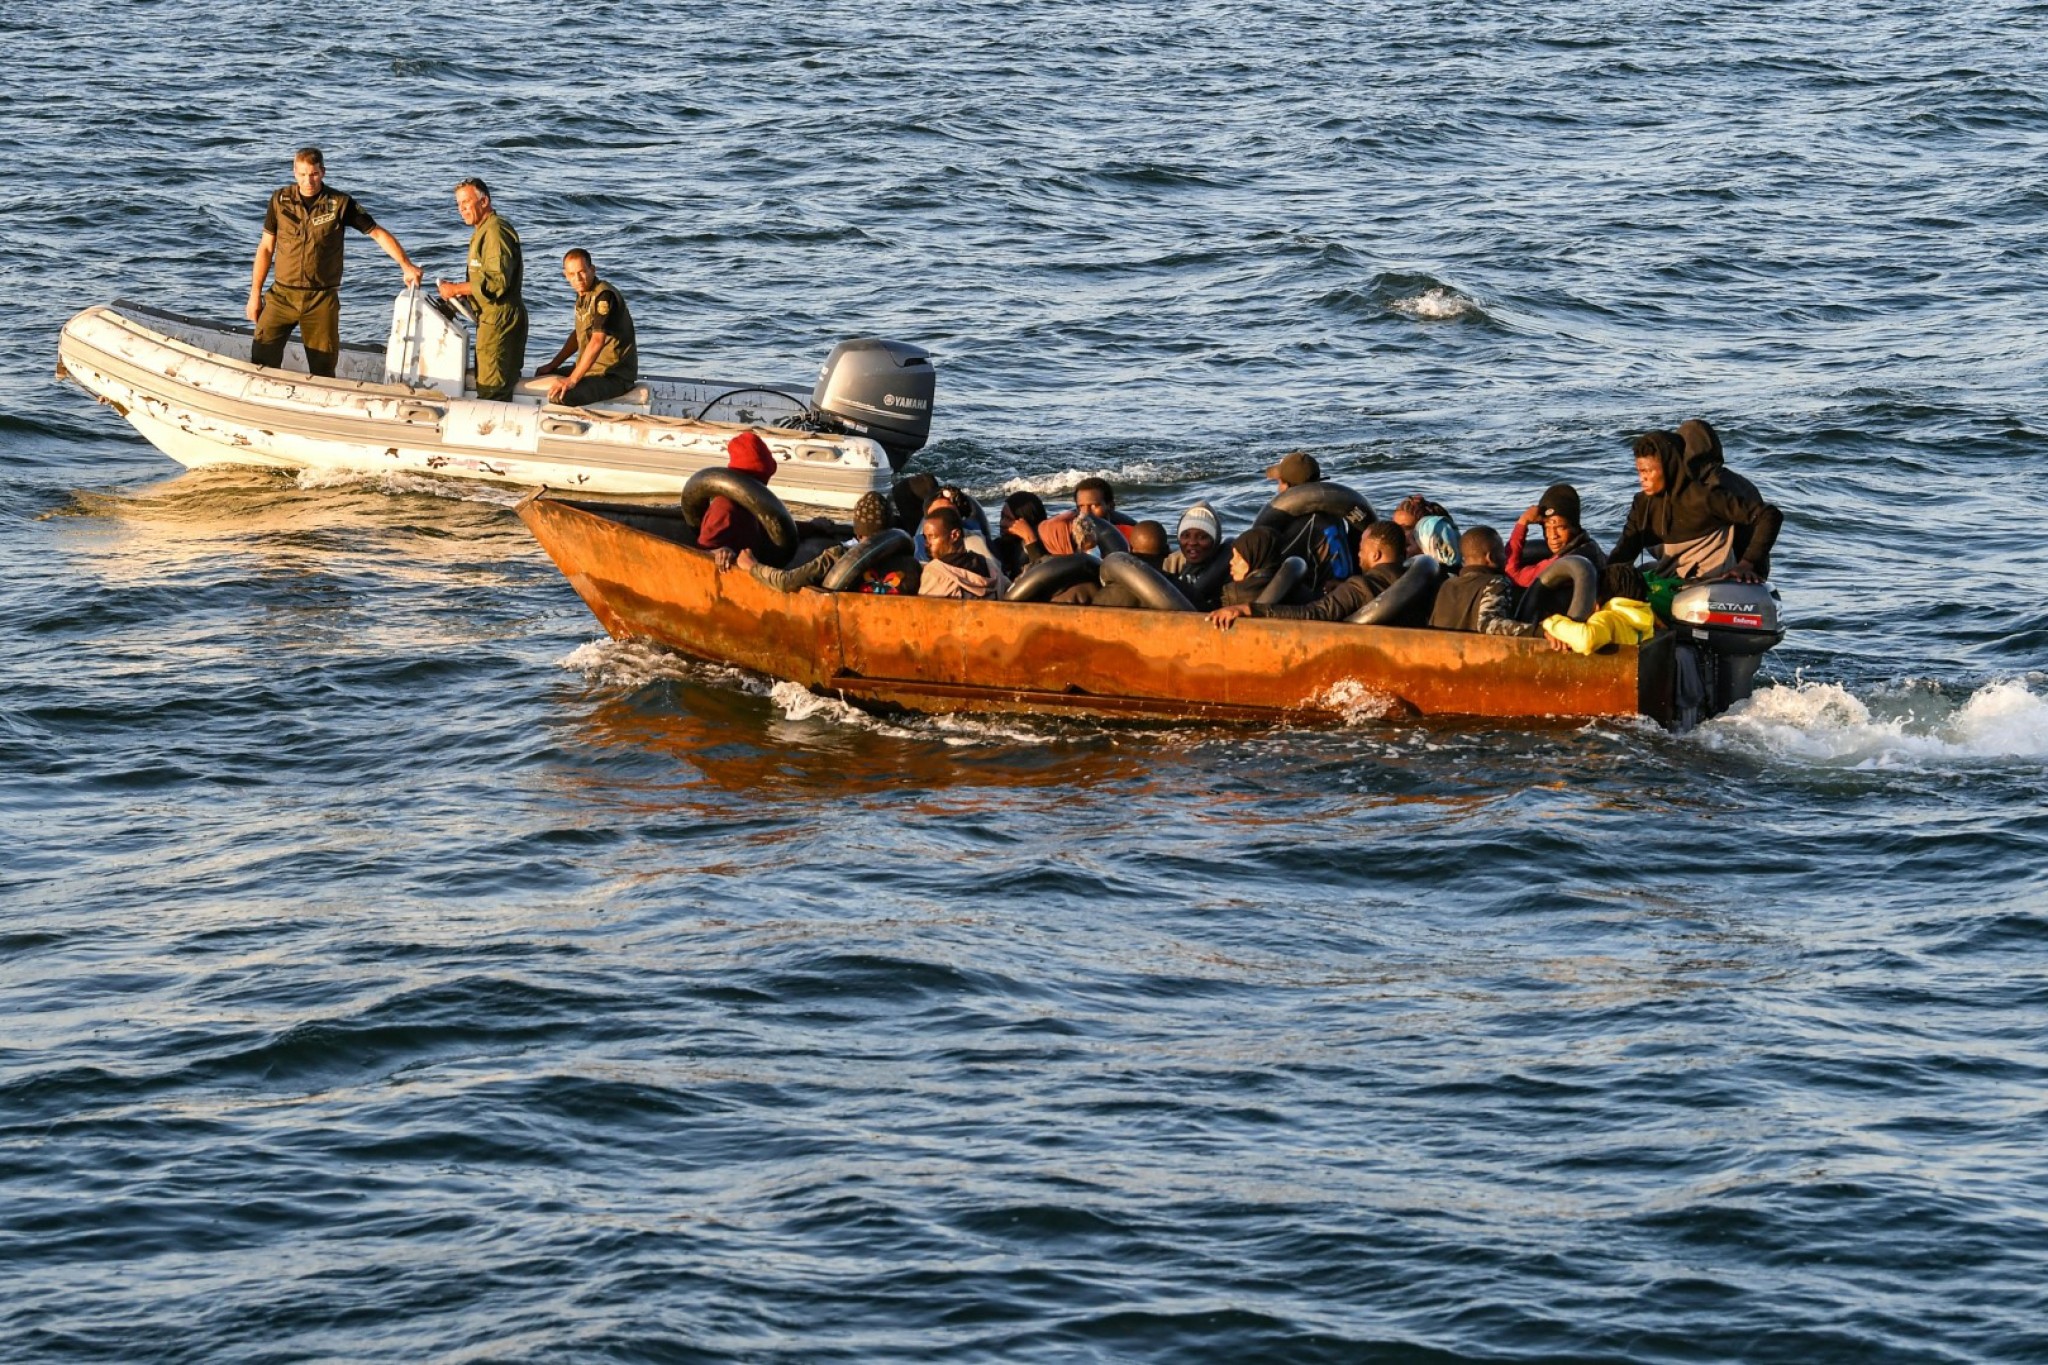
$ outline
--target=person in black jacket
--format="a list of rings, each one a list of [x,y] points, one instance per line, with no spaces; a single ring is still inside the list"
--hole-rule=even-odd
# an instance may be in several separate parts
[[[1338,581],[1319,597],[1308,603],[1264,605],[1252,601],[1227,605],[1209,614],[1209,621],[1220,629],[1228,629],[1242,617],[1325,622],[1343,622],[1396,583],[1406,568],[1406,534],[1400,526],[1388,521],[1370,523],[1361,534],[1357,552],[1362,572]],[[1385,625],[1421,626],[1426,622],[1429,606],[1426,595],[1412,610]]]
[[[1466,531],[1460,541],[1463,565],[1458,573],[1439,586],[1428,622],[1431,628],[1497,635],[1540,636],[1540,626],[1515,619],[1516,589],[1503,570],[1506,549],[1498,533],[1491,527],[1479,526]]]
[[[1646,547],[1660,547],[1659,570],[1690,580],[1729,578],[1741,582],[1762,582],[1770,551],[1784,519],[1778,509],[1760,499],[1732,491],[1725,480],[1703,484],[1688,468],[1683,441],[1673,432],[1655,431],[1638,438],[1633,447],[1641,491],[1633,500],[1625,526],[1609,557],[1612,563],[1633,564]],[[1737,551],[1738,530],[1748,528],[1747,544]]]

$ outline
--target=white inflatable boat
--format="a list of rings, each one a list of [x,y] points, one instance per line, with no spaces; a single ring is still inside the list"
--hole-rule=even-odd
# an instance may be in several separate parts
[[[787,502],[847,509],[865,492],[888,490],[896,469],[925,442],[929,427],[935,376],[928,355],[912,345],[868,339],[843,342],[833,352],[807,402],[798,386],[650,377],[616,400],[579,409],[546,402],[547,379],[525,380],[511,401],[476,400],[466,316],[423,289],[399,294],[386,349],[345,344],[333,379],[309,376],[300,342],[291,341],[281,369],[249,362],[250,329],[119,301],[77,313],[61,331],[58,371],[128,419],[152,444],[183,465],[237,464],[345,471],[399,470],[619,495],[676,495],[695,471],[726,464],[726,443],[741,428],[758,430],[780,463],[775,486]]]

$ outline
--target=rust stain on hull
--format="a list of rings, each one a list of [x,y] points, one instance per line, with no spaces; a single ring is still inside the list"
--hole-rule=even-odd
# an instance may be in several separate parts
[[[1364,713],[1533,718],[1668,714],[1670,640],[1588,657],[1555,651],[1538,641],[1390,627],[1250,620],[1222,632],[1194,613],[803,592],[782,594],[660,534],[666,511],[580,502],[542,493],[519,504],[519,514],[611,636],[648,638],[698,657],[743,667],[863,704],[928,712],[1016,712],[1227,720],[1313,719]]]

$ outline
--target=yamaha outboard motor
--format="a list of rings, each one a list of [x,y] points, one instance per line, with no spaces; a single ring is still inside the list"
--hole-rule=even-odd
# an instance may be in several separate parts
[[[1719,581],[1682,588],[1673,598],[1671,612],[1680,640],[1680,673],[1677,721],[1681,729],[1720,713],[1750,696],[1762,656],[1784,639],[1776,600],[1767,585]],[[1686,677],[1690,667],[1698,670],[1693,678]]]
[[[814,412],[828,417],[849,433],[872,438],[881,445],[893,470],[898,470],[928,441],[935,390],[935,371],[927,352],[910,344],[863,337],[838,343],[824,364],[810,402]]]

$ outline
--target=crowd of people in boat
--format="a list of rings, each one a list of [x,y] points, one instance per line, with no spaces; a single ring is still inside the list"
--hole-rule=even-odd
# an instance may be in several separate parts
[[[924,472],[903,477],[886,497],[870,492],[855,507],[852,527],[814,520],[793,561],[784,565],[759,517],[731,497],[712,496],[696,528],[696,542],[723,568],[739,568],[779,591],[825,586],[867,593],[1050,602],[1092,607],[1186,605],[1226,629],[1245,617],[1330,622],[1359,620],[1510,636],[1548,636],[1559,647],[1583,648],[1587,605],[1645,604],[1689,581],[1764,581],[1783,516],[1744,476],[1726,468],[1721,441],[1708,421],[1695,419],[1635,438],[1632,449],[1639,488],[1619,536],[1605,552],[1584,527],[1580,495],[1570,483],[1553,484],[1519,514],[1506,535],[1484,523],[1461,530],[1450,510],[1421,494],[1409,496],[1380,520],[1363,497],[1326,479],[1315,457],[1295,450],[1264,471],[1277,490],[1264,513],[1234,534],[1214,505],[1202,500],[1180,511],[1170,537],[1164,521],[1130,516],[1105,478],[1084,478],[1073,489],[1073,506],[1054,511],[1035,492],[1012,492],[991,518],[967,491]],[[729,445],[729,468],[765,486],[775,476],[775,458],[758,435],[743,431]]]

